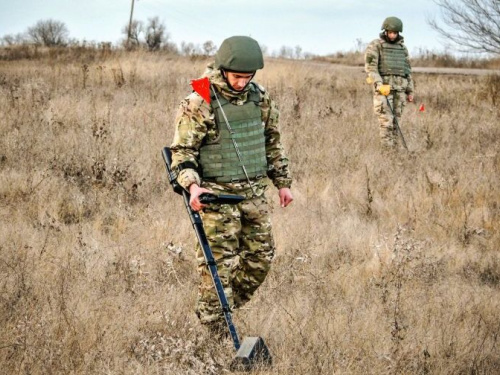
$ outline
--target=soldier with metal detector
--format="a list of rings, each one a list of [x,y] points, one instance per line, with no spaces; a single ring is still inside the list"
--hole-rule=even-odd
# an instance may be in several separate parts
[[[413,95],[414,87],[408,51],[405,45],[403,36],[399,33],[403,32],[403,23],[398,17],[389,17],[384,20],[379,38],[371,42],[366,49],[365,58],[365,70],[368,74],[367,82],[373,85],[374,93],[374,110],[378,117],[380,128],[380,135],[382,147],[387,150],[393,150],[397,147],[398,132],[401,137],[404,147],[406,146],[400,127],[403,110],[407,101],[413,102]]]
[[[268,207],[265,195],[269,178],[278,189],[281,207],[287,207],[293,199],[290,189],[291,181],[287,159],[282,147],[278,125],[279,113],[274,102],[264,88],[252,81],[257,70],[264,67],[263,57],[260,47],[254,39],[243,36],[235,36],[224,40],[215,57],[215,64],[210,64],[201,79],[192,82],[194,91],[182,101],[175,121],[175,136],[170,148],[172,152],[172,169],[176,171],[178,184],[190,194],[189,205],[194,212],[199,211],[229,306],[233,309],[240,307],[249,301],[268,273],[275,252]],[[201,278],[196,312],[201,322],[217,335],[227,332],[224,317],[202,249],[197,245],[198,268]],[[215,203],[208,205],[200,201],[200,195],[206,193],[244,195],[245,200],[235,205]]]

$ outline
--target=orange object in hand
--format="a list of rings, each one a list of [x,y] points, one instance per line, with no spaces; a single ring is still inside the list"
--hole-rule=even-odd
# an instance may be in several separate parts
[[[389,85],[381,85],[378,90],[382,95],[387,96],[389,95],[391,90],[391,86]]]

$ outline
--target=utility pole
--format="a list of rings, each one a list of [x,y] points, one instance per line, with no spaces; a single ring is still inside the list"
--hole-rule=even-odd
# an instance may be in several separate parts
[[[131,8],[129,24],[128,30],[127,43],[127,50],[130,46],[130,43],[131,31],[133,16],[134,6],[135,0],[132,0],[131,4]]]

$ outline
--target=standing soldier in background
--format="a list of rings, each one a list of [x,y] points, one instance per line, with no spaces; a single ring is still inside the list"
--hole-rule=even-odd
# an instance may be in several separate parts
[[[215,56],[215,64],[210,64],[204,74],[209,83],[210,97],[203,97],[197,92],[193,92],[182,101],[175,122],[176,129],[172,146],[172,168],[178,172],[177,182],[190,193],[190,205],[193,210],[200,211],[207,237],[217,264],[218,272],[230,307],[237,308],[249,301],[268,273],[275,250],[265,192],[268,186],[266,177],[269,177],[278,190],[281,207],[286,207],[293,199],[290,189],[291,183],[287,159],[282,148],[278,126],[279,112],[266,90],[252,81],[256,71],[264,66],[262,51],[254,39],[243,36],[234,36],[223,41]],[[201,276],[196,313],[202,323],[219,336],[225,332],[225,323],[218,299],[202,250],[198,245],[197,250],[198,270]],[[247,198],[237,205],[218,204],[204,205],[199,200],[199,195],[205,192],[242,195]]]
[[[380,135],[382,147],[388,151],[396,148],[398,136],[395,121],[401,125],[401,117],[406,101],[412,102],[414,88],[408,51],[404,43],[404,38],[400,34],[403,30],[403,23],[398,17],[389,17],[384,20],[380,37],[369,44],[365,54],[365,70],[368,74],[367,82],[374,85],[374,110],[378,117],[380,128]],[[387,100],[391,103],[392,110],[388,107]]]

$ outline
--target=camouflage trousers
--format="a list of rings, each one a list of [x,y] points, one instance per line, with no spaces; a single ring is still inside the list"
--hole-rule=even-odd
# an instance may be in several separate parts
[[[262,284],[268,273],[275,250],[267,201],[264,194],[264,189],[257,189],[257,197],[252,197],[246,189],[238,190],[232,190],[228,193],[234,194],[247,195],[247,199],[237,205],[215,204],[207,206],[201,213],[205,232],[217,264],[217,268],[229,305],[233,308],[237,308],[248,302],[258,287]],[[198,243],[196,254],[200,279],[196,312],[202,323],[206,324],[222,322],[223,317],[222,312],[215,288],[201,248]],[[209,186],[205,184],[207,188],[217,191],[216,185]]]
[[[399,135],[395,123],[396,119],[401,127],[401,119],[404,107],[405,107],[407,97],[405,91],[391,91],[390,95],[386,97],[378,93],[374,93],[374,102],[373,100],[375,114],[378,116],[379,126],[379,131],[382,147],[390,150],[398,145]],[[387,99],[388,99],[394,112],[392,112],[387,103]]]

